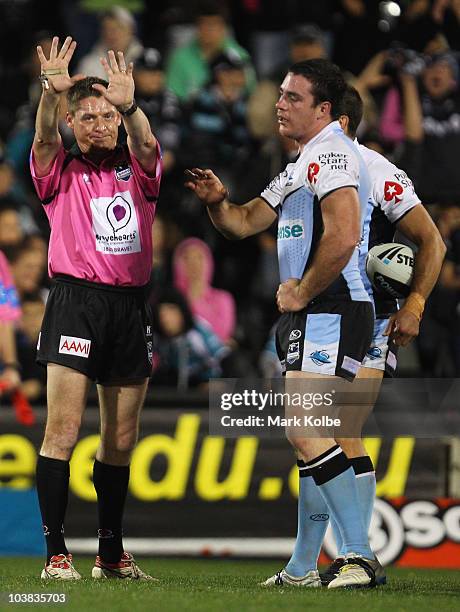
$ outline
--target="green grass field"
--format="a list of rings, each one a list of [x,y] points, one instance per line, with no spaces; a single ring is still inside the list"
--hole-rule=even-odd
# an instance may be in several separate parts
[[[137,559],[142,568],[161,579],[161,583],[130,583],[122,581],[94,581],[90,579],[69,583],[43,582],[38,578],[42,560],[35,558],[0,558],[0,588],[2,592],[1,611],[25,605],[7,603],[6,593],[65,593],[68,601],[64,604],[27,604],[27,609],[55,609],[60,607],[70,610],[144,611],[148,610],[163,611],[209,610],[240,611],[297,610],[307,611],[388,612],[441,612],[459,609],[460,593],[460,572],[443,570],[423,570],[389,569],[387,586],[372,590],[330,592],[326,589],[294,589],[266,590],[257,584],[282,567],[283,563],[274,561],[246,561],[203,559]],[[76,557],[75,565],[82,575],[90,576],[93,558]]]

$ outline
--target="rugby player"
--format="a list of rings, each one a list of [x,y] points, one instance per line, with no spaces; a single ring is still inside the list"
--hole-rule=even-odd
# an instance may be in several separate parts
[[[360,152],[367,165],[372,185],[360,248],[360,266],[363,280],[367,291],[374,304],[375,314],[374,335],[357,377],[361,379],[370,378],[380,384],[384,374],[394,376],[397,364],[397,350],[399,346],[407,346],[418,334],[425,303],[439,276],[446,250],[445,245],[437,228],[416,194],[412,182],[405,172],[397,167],[380,154],[356,142]],[[394,240],[396,229],[417,246],[414,274],[409,295],[400,309],[396,300],[374,291],[366,274],[365,265],[367,252],[376,245]],[[356,476],[365,525],[369,530],[375,495],[375,474],[373,465],[360,438],[338,438],[338,442],[352,463]],[[339,122],[346,135],[354,140],[362,117],[363,109],[362,101],[357,90],[349,85],[341,101]],[[345,562],[341,535],[335,520],[331,518],[334,536],[337,546],[337,557],[325,573],[321,576],[324,585],[335,579]],[[300,462],[300,476],[304,464]]]
[[[350,381],[354,379],[371,342],[374,324],[373,307],[360,275],[357,246],[361,236],[364,216],[370,191],[370,180],[364,163],[354,143],[345,135],[334,117],[347,86],[338,68],[323,58],[293,64],[283,82],[276,105],[280,134],[299,143],[299,157],[271,182],[261,195],[241,206],[230,202],[226,188],[211,170],[195,168],[188,172],[189,178],[186,186],[193,190],[206,206],[212,222],[221,233],[231,239],[241,239],[265,230],[278,218],[278,248],[281,283],[277,293],[277,301],[281,316],[277,332],[278,353],[285,370],[289,390],[300,380],[322,379],[333,383],[339,377]],[[289,440],[299,455],[305,459],[308,476],[302,479],[301,498],[308,506],[308,515],[320,516],[333,515],[341,531],[349,579],[332,586],[375,586],[375,573],[380,567],[370,548],[362,517],[356,480],[351,463],[333,437],[305,437],[294,432],[288,434]],[[318,520],[323,529],[313,529],[311,525],[306,525],[305,538],[308,543],[308,563],[301,573],[294,571],[290,575],[284,570],[266,581],[267,585],[287,582],[307,587],[321,587],[317,563],[326,523]]]
[[[37,360],[47,366],[47,420],[45,433],[37,463],[36,482],[47,548],[47,559],[41,575],[44,579],[72,580],[81,578],[66,547],[63,527],[69,488],[69,459],[77,439],[91,381],[97,382],[101,422],[101,438],[94,465],[93,480],[97,495],[99,520],[99,550],[92,577],[153,580],[140,569],[122,544],[122,518],[128,486],[130,457],[137,440],[139,417],[152,367],[151,319],[144,289],[150,278],[152,255],[151,233],[162,168],[160,149],[146,117],[134,102],[133,64],[126,65],[123,53],[110,51],[101,61],[109,79],[69,77],[68,66],[77,44],[68,36],[59,50],[59,38],[54,37],[48,59],[39,46],[43,90],[38,110],[30,165],[34,185],[51,225],[48,270],[53,281],[40,334]],[[58,127],[60,97],[65,92],[68,104],[67,124],[74,132],[76,143],[69,152],[64,150]],[[122,120],[128,136],[127,147],[117,147],[118,129]]]

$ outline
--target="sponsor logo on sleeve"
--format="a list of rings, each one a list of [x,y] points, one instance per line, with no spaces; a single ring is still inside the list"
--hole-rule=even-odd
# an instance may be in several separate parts
[[[399,183],[392,181],[385,181],[384,190],[384,197],[385,201],[390,202],[394,201],[395,204],[401,202],[402,198],[398,197],[403,194],[403,187]]]
[[[318,160],[321,167],[326,167],[330,170],[335,171],[346,171],[348,168],[349,154],[340,152],[326,152],[320,154]]]
[[[75,337],[61,335],[59,345],[59,353],[64,354],[72,355],[85,358],[88,358],[89,356],[91,345],[91,340]]]
[[[317,182],[317,175],[320,169],[320,167],[317,163],[313,162],[309,164],[307,172],[307,177],[310,184],[313,185]]]

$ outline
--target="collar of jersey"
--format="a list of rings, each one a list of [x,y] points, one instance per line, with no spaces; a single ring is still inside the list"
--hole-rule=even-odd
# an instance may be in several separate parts
[[[343,131],[338,120],[333,121],[326,126],[314,137],[306,144],[303,150],[302,155],[308,150],[310,150],[313,146],[322,141],[326,139],[329,134],[332,133],[343,134]]]
[[[75,141],[71,147],[68,152],[72,157],[82,159],[87,162],[97,167],[97,165],[86,157],[79,147],[77,142]],[[115,157],[119,155],[123,150],[123,145],[117,144],[112,153],[102,160],[101,164],[104,164],[107,160],[111,160]]]

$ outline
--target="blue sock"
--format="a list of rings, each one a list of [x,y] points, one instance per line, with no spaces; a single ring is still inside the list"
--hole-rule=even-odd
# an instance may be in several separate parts
[[[299,471],[298,525],[297,536],[293,553],[285,568],[288,574],[298,577],[305,576],[309,571],[317,569],[317,561],[328,522],[329,512],[327,506],[306,466],[303,461],[298,461]]]
[[[339,528],[343,542],[343,547],[345,555],[352,552],[367,558],[373,559],[374,557],[369,545],[367,533],[362,516],[355,474],[350,462],[339,446],[335,445],[311,461],[307,463],[311,473],[329,509]]]
[[[372,517],[375,495],[376,484],[374,467],[368,455],[350,459],[355,474],[360,504],[364,525],[368,533]],[[337,557],[344,557],[345,555],[342,537],[337,522],[331,516],[331,524],[337,548]]]

